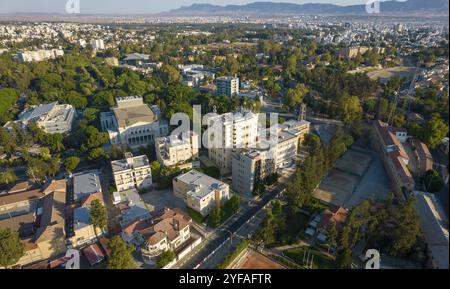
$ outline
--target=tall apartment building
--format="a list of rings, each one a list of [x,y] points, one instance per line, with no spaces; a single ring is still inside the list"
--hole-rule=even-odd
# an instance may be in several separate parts
[[[186,202],[187,206],[198,212],[203,216],[207,216],[216,206],[229,199],[229,186],[222,182],[192,169],[191,171],[177,177],[173,179],[173,187],[174,193],[177,197],[181,198]]]
[[[199,165],[198,159],[199,143],[199,135],[192,131],[184,132],[180,135],[172,135],[156,139],[155,146],[157,159],[162,165],[166,167],[179,165],[179,166],[184,168],[188,167],[190,168],[195,167]]]
[[[299,145],[303,140],[305,135],[310,132],[310,123],[306,121],[302,120],[302,121],[291,120],[277,126],[278,132],[278,139],[276,147],[275,163],[277,169],[287,166],[291,165],[295,158],[297,154]]]
[[[134,148],[142,146],[146,146],[153,143],[157,137],[164,136],[168,134],[168,124],[161,119],[161,114],[159,108],[155,106],[150,107],[143,102],[143,98],[139,96],[130,96],[126,97],[116,97],[117,107],[108,112],[101,113],[101,123],[103,131],[107,131],[109,135],[111,144],[113,144],[124,147],[129,147]]]
[[[257,143],[258,127],[258,115],[251,112],[243,113],[229,113],[218,116],[215,116],[208,119],[208,124],[210,124],[207,134],[208,141],[209,157],[219,168],[223,172],[227,172],[231,170],[232,160],[232,149],[246,148]]]
[[[62,104],[64,105],[59,105],[58,102],[54,102],[48,104],[31,106],[20,113],[17,121],[13,122],[9,122],[5,124],[5,128],[9,129],[13,123],[18,125],[23,128],[31,122],[35,122],[39,126],[47,133],[59,133],[63,134],[71,131],[75,115],[75,109],[70,105]]]
[[[254,190],[258,183],[262,183],[265,179],[276,171],[275,169],[274,150],[267,146],[266,148],[238,150],[233,153],[232,168],[232,181],[233,191],[243,194],[251,194]]]
[[[250,149],[237,150],[233,151],[232,168],[232,174],[233,190],[239,193],[248,194],[253,192],[256,184],[263,181],[267,177],[276,172],[276,170],[292,165],[295,161],[299,145],[303,139],[305,134],[309,133],[310,129],[310,123],[306,121],[299,121],[291,120],[274,127],[277,134],[274,142],[266,140],[262,135],[254,148]]]
[[[223,94],[229,96],[239,95],[239,78],[237,77],[226,76],[228,77],[218,77],[216,81],[217,89],[217,94]]]
[[[125,159],[114,161],[111,162],[112,169],[113,175],[115,182],[117,191],[119,192],[135,188],[140,189],[146,189],[152,187],[152,178],[150,164],[148,159],[146,155],[139,156],[133,157],[132,153],[125,153]]]

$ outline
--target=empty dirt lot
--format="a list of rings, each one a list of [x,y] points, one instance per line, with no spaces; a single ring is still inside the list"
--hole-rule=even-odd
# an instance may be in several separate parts
[[[231,269],[287,269],[286,267],[279,263],[252,249],[247,249],[239,256],[237,260],[232,264]]]

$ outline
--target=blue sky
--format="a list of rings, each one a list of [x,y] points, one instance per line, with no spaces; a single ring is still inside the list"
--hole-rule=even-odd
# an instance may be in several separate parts
[[[341,5],[364,4],[367,0],[80,0],[81,13],[85,13],[89,14],[96,13],[100,14],[107,13],[156,13],[189,5],[195,3],[207,3],[223,5],[230,4],[244,4],[258,1],[273,2],[310,3],[331,3]],[[65,9],[65,5],[68,0],[0,0],[0,14],[5,13],[33,12],[44,13],[64,13]]]

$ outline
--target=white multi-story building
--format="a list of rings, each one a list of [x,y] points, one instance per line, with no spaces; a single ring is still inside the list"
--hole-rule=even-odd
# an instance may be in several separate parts
[[[75,115],[75,109],[70,105],[64,104],[59,106],[57,102],[47,104],[31,106],[20,113],[17,121],[13,122],[9,122],[5,124],[5,128],[10,129],[12,124],[15,123],[23,128],[27,126],[29,122],[34,122],[40,127],[47,133],[66,133],[71,131]]]
[[[304,120],[300,121],[291,120],[284,123],[278,126],[278,140],[276,148],[276,152],[275,161],[277,169],[282,168],[286,166],[292,165],[295,160],[298,150],[299,144],[303,141],[305,134],[310,133],[310,123]]]
[[[23,62],[35,62],[54,59],[64,56],[64,51],[60,49],[53,49],[49,50],[25,51],[17,54],[18,59]]]
[[[140,189],[146,189],[152,187],[152,178],[150,164],[148,159],[146,155],[139,156],[135,157],[130,153],[125,153],[125,159],[114,161],[111,162],[112,169],[113,175],[115,182],[117,191],[123,191],[135,188]]]
[[[305,134],[309,133],[310,129],[310,123],[306,121],[299,121],[291,120],[279,125],[275,126],[273,130],[268,130],[261,133],[266,133],[273,131],[276,133],[273,143],[269,135],[269,141],[266,140],[267,136],[260,136],[257,145],[250,149],[237,150],[233,151],[232,158],[232,174],[233,190],[238,193],[247,194],[252,193],[256,185],[265,180],[265,178],[275,173],[277,169],[281,169],[289,166],[295,163],[299,145],[303,139]]]
[[[266,178],[275,173],[274,150],[268,145],[264,148],[239,150],[233,153],[232,168],[232,181],[233,191],[243,194],[251,194],[259,183],[263,183]]]
[[[239,93],[239,78],[237,77],[232,77],[229,76],[225,77],[218,77],[216,82],[217,88],[217,94],[222,94],[230,96],[238,95]]]
[[[91,40],[90,44],[92,48],[92,49],[97,50],[102,50],[106,49],[106,47],[103,40],[101,39],[94,39],[92,40]]]
[[[157,137],[168,135],[168,124],[161,119],[161,114],[158,106],[154,106],[150,107],[144,103],[142,97],[138,96],[130,96],[126,97],[116,97],[117,107],[108,112],[101,113],[101,121],[102,129],[108,132],[111,143],[122,147],[129,147],[134,148],[142,146],[146,146],[153,143]]]
[[[198,158],[199,144],[199,136],[194,132],[190,131],[188,132],[184,132],[180,135],[172,135],[156,139],[155,146],[157,159],[162,165],[166,167],[173,166],[177,165],[183,168],[190,168],[199,166]]]
[[[173,179],[173,187],[174,193],[177,197],[181,198],[186,202],[187,206],[198,212],[203,216],[207,216],[214,208],[230,198],[228,185],[218,180],[192,169],[191,171],[177,177]]]
[[[232,149],[246,148],[252,145],[256,144],[258,132],[258,114],[248,112],[243,114],[238,112],[239,113],[229,113],[208,118],[209,127],[206,134],[209,151],[209,157],[219,168],[223,172],[227,172],[231,170],[232,158]]]

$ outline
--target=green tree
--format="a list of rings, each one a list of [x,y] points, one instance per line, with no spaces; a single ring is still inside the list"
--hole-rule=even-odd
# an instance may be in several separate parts
[[[107,269],[134,269],[136,266],[132,254],[134,250],[134,246],[131,244],[126,244],[120,236],[113,236],[108,244],[111,251],[111,253],[107,263]]]
[[[94,200],[90,205],[90,212],[89,219],[90,225],[91,223],[94,228],[94,229],[96,233],[96,228],[98,228],[102,230],[102,232],[107,225],[108,221],[108,220],[106,207],[102,204],[100,200]]]
[[[426,124],[423,128],[423,132],[422,134],[424,138],[424,142],[432,149],[433,149],[438,145],[439,145],[444,137],[448,134],[449,128],[447,124],[442,120],[441,116],[437,113],[434,113],[431,118]]]
[[[0,266],[4,267],[8,267],[13,265],[17,263],[24,254],[25,252],[25,245],[21,241],[18,232],[15,232],[8,228],[4,229],[0,227]]]
[[[350,269],[352,262],[352,255],[351,250],[346,248],[347,249],[344,249],[339,252],[338,253],[336,260],[336,262],[339,268],[344,269]]]
[[[303,98],[309,91],[309,89],[303,84],[298,84],[295,89],[288,89],[288,90],[284,99],[284,105],[286,109],[291,110],[295,109],[296,108],[302,103],[303,99]]]
[[[3,172],[0,172],[0,184],[4,184],[8,185],[17,181],[17,177],[13,170],[9,169]]]
[[[440,191],[443,187],[443,182],[438,172],[434,170],[429,170],[423,175],[422,179],[423,185],[424,183],[425,189],[429,192],[436,193]]]
[[[161,72],[163,80],[167,83],[173,83],[180,82],[182,81],[182,77],[178,70],[174,67],[168,64],[162,65]]]
[[[320,137],[315,134],[306,134],[303,141],[303,145],[307,147],[310,154],[316,154],[321,148],[321,142]]]
[[[221,222],[222,218],[222,210],[221,206],[216,206],[211,212],[208,217],[207,220],[208,225],[213,228],[215,228],[219,226]]]
[[[64,166],[65,168],[68,173],[72,174],[76,168],[79,164],[81,159],[75,156],[71,156],[71,157],[66,158],[64,162]]]
[[[354,122],[355,120],[359,119],[362,113],[362,107],[360,103],[359,98],[356,96],[346,96],[348,97],[343,97],[340,103],[339,108],[340,113],[342,121],[346,124],[350,124]]]
[[[158,267],[161,268],[162,268],[171,262],[176,258],[176,255],[174,251],[170,250],[163,252],[160,256],[157,262]]]

